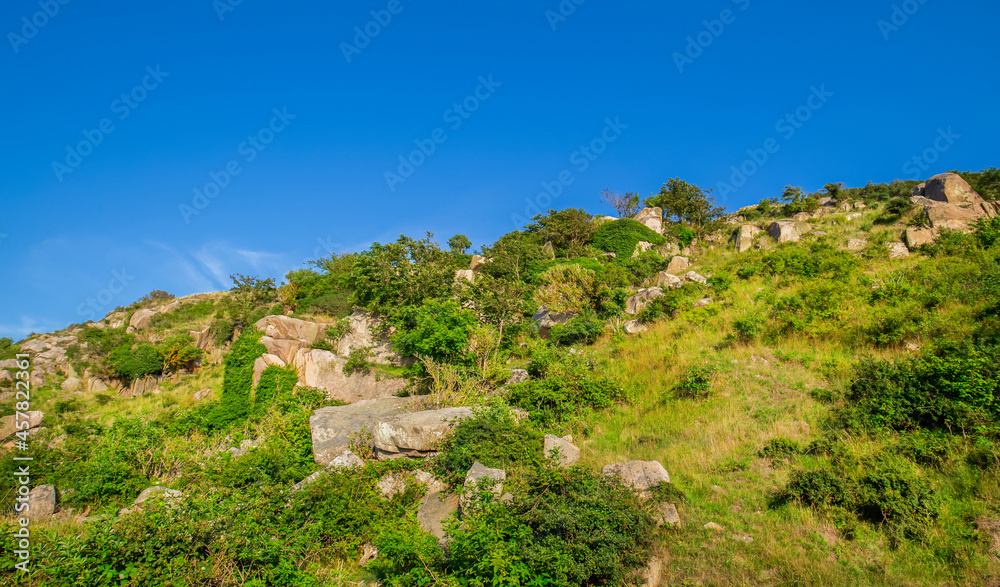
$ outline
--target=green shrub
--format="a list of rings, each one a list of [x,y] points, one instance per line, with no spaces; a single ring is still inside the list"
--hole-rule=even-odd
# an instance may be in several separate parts
[[[403,308],[400,312],[400,319],[397,326],[397,331],[391,338],[396,349],[405,356],[415,356],[430,357],[437,361],[450,362],[464,362],[466,358],[465,354],[471,330],[478,323],[475,315],[470,311],[461,307],[454,299],[430,299],[424,301],[420,306]]]
[[[561,346],[568,346],[576,344],[583,344],[588,345],[594,343],[603,331],[604,323],[592,311],[588,311],[583,314],[572,318],[565,324],[557,324],[551,328],[551,338],[554,343]]]
[[[370,368],[370,364],[373,357],[372,347],[360,347],[356,348],[352,348],[348,358],[343,368],[344,375],[351,375],[357,373],[367,373]]]
[[[665,317],[672,317],[688,300],[689,296],[685,289],[664,291],[663,295],[652,300],[640,310],[636,317],[642,324],[651,324]]]
[[[819,469],[817,470],[801,470],[793,472],[786,487],[788,495],[806,505],[813,506],[834,506],[848,504],[851,500],[847,485],[838,473],[827,469]]]
[[[604,409],[625,398],[625,390],[617,381],[596,374],[594,365],[574,355],[569,355],[560,359],[546,358],[544,366],[536,365],[534,358],[528,372],[535,377],[544,377],[515,385],[510,387],[510,402],[530,412],[532,420],[548,425],[564,420],[568,415],[579,415],[582,409]]]
[[[217,346],[222,346],[231,341],[235,331],[236,326],[234,320],[223,318],[219,318],[212,322],[209,330],[209,334],[215,342]]]
[[[675,225],[670,230],[671,235],[675,237],[682,249],[690,247],[697,235],[696,231],[688,227],[680,225]]]
[[[291,393],[298,381],[298,373],[293,366],[283,368],[276,365],[271,365],[264,370],[254,391],[254,409],[258,412],[264,411],[279,397]]]
[[[716,372],[716,368],[712,366],[704,365],[690,367],[680,381],[673,388],[674,395],[681,398],[692,399],[702,399],[707,398],[711,391],[712,382]]]
[[[107,360],[108,368],[113,375],[127,384],[150,375],[156,375],[162,373],[164,366],[164,358],[155,347],[147,343],[140,343],[133,348],[131,345],[123,345],[112,350]]]
[[[759,453],[759,456],[777,459],[785,459],[798,454],[802,452],[802,447],[799,442],[783,437],[773,438]]]
[[[601,250],[614,253],[619,261],[624,261],[631,258],[638,243],[644,241],[660,246],[666,242],[663,236],[658,234],[643,224],[633,219],[624,218],[604,223],[598,228],[593,237],[593,244]]]
[[[474,417],[462,420],[442,443],[439,454],[435,462],[435,470],[439,476],[454,485],[462,484],[468,470],[478,461],[489,467],[506,469],[508,475],[542,465],[543,459],[542,433],[524,423],[517,423],[507,405],[494,403]]]
[[[766,320],[758,311],[751,310],[735,320],[733,323],[736,339],[745,343],[754,341],[759,335],[763,333]]]
[[[13,340],[7,337],[2,337],[0,340],[0,361],[14,359],[20,352],[20,347],[14,344]]]
[[[263,333],[254,329],[248,329],[233,343],[231,352],[224,357],[224,371],[221,402],[213,407],[206,417],[208,427],[219,429],[249,416],[251,405],[251,397],[253,389],[253,371],[255,360],[268,351],[260,341]]]

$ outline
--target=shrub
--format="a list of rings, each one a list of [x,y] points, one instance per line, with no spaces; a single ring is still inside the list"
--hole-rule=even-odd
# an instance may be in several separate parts
[[[794,440],[783,437],[779,437],[771,440],[758,454],[762,457],[768,457],[778,459],[785,459],[798,454],[802,452],[802,448],[801,444]]]
[[[391,338],[396,349],[405,356],[421,356],[447,362],[465,362],[466,358],[465,354],[471,330],[478,323],[475,315],[470,311],[461,307],[454,299],[430,299],[424,301],[420,306],[401,309],[396,333]]]
[[[636,317],[641,323],[648,324],[653,323],[664,317],[670,317],[681,308],[688,298],[687,293],[682,290],[671,290],[666,292],[662,295],[652,300],[640,310]]]
[[[265,410],[279,397],[291,393],[298,381],[298,374],[294,367],[282,368],[272,364],[264,370],[254,392],[254,409],[259,413]]]
[[[704,399],[710,394],[712,382],[716,371],[715,367],[705,365],[703,366],[694,366],[689,368],[678,384],[674,385],[673,392],[677,397],[691,399]]]
[[[683,249],[691,246],[697,235],[696,231],[685,226],[679,225],[675,225],[670,230],[670,234],[676,238],[680,247]]]
[[[510,477],[513,470],[521,471],[541,465],[543,457],[542,434],[526,424],[516,422],[510,410],[506,405],[494,403],[471,418],[460,421],[453,431],[442,443],[440,453],[435,462],[435,469],[440,476],[453,484],[461,484],[468,471],[477,460],[488,467],[503,468]]]
[[[133,348],[131,345],[123,345],[112,350],[107,360],[108,368],[113,375],[124,382],[129,383],[147,376],[159,374],[164,370],[164,358],[157,349],[148,343],[140,343]]]
[[[371,346],[352,348],[348,358],[343,368],[344,375],[350,375],[356,373],[368,373],[371,360],[373,355]]]
[[[15,345],[13,340],[7,337],[2,337],[0,340],[0,361],[13,359],[20,353],[20,349],[18,345]]]
[[[569,355],[560,359],[552,357],[540,357],[544,365],[536,365],[534,358],[528,372],[537,377],[545,377],[515,385],[510,387],[510,400],[513,404],[526,409],[534,420],[546,425],[561,421],[571,414],[579,414],[581,409],[602,409],[624,399],[625,391],[619,382],[596,374],[594,365],[574,355]]]
[[[209,334],[215,342],[217,346],[222,346],[231,341],[235,331],[236,326],[234,320],[223,318],[219,318],[212,322],[209,330]]]
[[[744,314],[739,318],[734,321],[733,326],[737,340],[744,342],[753,342],[764,330],[765,319],[759,312],[751,310]]]
[[[580,313],[590,306],[590,301],[595,295],[597,282],[596,273],[577,264],[562,264],[551,267],[540,276],[542,285],[536,292],[534,298],[538,304],[546,306],[551,312],[571,312]]]
[[[663,236],[658,234],[643,224],[631,218],[624,218],[602,224],[595,233],[593,239],[593,244],[601,250],[614,253],[620,262],[631,258],[638,242],[645,241],[659,246],[666,242]]]
[[[221,402],[213,407],[206,417],[207,425],[212,428],[222,428],[233,422],[246,418],[250,412],[250,403],[253,386],[253,372],[255,360],[268,350],[260,341],[263,333],[254,329],[248,329],[233,343],[231,351],[224,359],[224,371]]]
[[[567,346],[577,344],[593,344],[603,331],[604,323],[591,311],[587,311],[582,315],[573,317],[565,324],[557,324],[551,328],[551,338],[554,343],[561,346]]]

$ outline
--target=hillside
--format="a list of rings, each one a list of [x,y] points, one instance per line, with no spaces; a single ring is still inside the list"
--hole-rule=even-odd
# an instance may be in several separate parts
[[[232,291],[178,298],[158,291],[97,321],[0,345],[0,503],[0,580],[6,585],[560,585],[1000,585],[1000,208],[996,169],[854,188],[830,184],[819,194],[788,187],[782,197],[724,215],[699,188],[674,179],[641,206],[636,196],[607,194],[622,217],[592,216],[580,209],[550,211],[472,255],[468,239],[458,234],[443,248],[430,236],[375,245],[360,253],[318,259],[281,283],[236,274]],[[30,462],[30,498],[16,474]]]

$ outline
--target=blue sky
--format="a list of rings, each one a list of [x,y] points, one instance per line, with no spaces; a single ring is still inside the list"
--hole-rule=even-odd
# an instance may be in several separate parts
[[[148,3],[69,0],[10,0],[1,7],[0,100],[7,133],[0,154],[0,250],[7,268],[0,294],[0,334],[17,338],[97,317],[156,288],[180,295],[227,288],[231,272],[280,277],[309,259],[432,230],[442,243],[455,233],[466,233],[476,245],[491,242],[537,208],[581,207],[608,214],[597,199],[604,188],[648,194],[674,175],[716,190],[719,201],[733,209],[779,193],[786,183],[814,190],[833,180],[853,185],[1000,165],[998,4],[979,0],[842,1],[818,3],[748,0],[686,2],[373,0],[344,2],[200,0]],[[750,173],[734,178],[733,166]]]

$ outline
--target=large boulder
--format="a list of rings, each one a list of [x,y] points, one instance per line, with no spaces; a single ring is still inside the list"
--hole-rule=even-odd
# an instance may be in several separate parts
[[[439,542],[443,542],[446,537],[444,522],[455,515],[460,505],[460,497],[457,493],[446,494],[442,492],[433,492],[425,496],[418,508],[417,515],[417,521],[422,529],[438,538]]]
[[[643,208],[634,218],[635,220],[643,224],[658,234],[662,234],[663,227],[662,223],[663,219],[663,214],[662,209],[658,207],[652,208]]]
[[[328,398],[346,402],[393,397],[407,385],[405,380],[380,376],[374,371],[347,375],[344,371],[347,360],[329,351],[317,349],[300,349],[295,356],[294,365],[299,374],[299,385],[326,390]]]
[[[474,506],[477,492],[486,488],[498,498],[503,494],[503,485],[506,479],[506,473],[504,469],[489,468],[476,461],[467,473],[464,483],[461,504],[462,515],[464,516],[469,509]]]
[[[476,276],[475,272],[470,269],[466,270],[456,270],[455,277],[455,281],[465,280],[471,283],[475,282]]]
[[[348,317],[349,330],[338,342],[337,354],[343,357],[348,357],[353,350],[367,347],[371,349],[371,362],[386,365],[405,365],[413,363],[402,358],[400,354],[393,349],[391,344],[387,338],[378,334],[381,324],[379,320],[366,311],[362,310],[357,310]]]
[[[756,238],[759,233],[763,231],[755,225],[747,224],[743,224],[734,236],[736,251],[742,253],[752,249]]]
[[[44,413],[40,411],[30,411],[25,413],[28,424],[28,428],[17,428],[17,422],[24,421],[24,417],[19,420],[17,414],[6,416],[0,419],[0,440],[7,438],[19,430],[30,430],[39,427],[42,423],[44,419]]]
[[[67,391],[77,391],[82,389],[82,381],[78,378],[74,377],[70,377],[65,380],[60,386],[62,390]]]
[[[909,227],[905,233],[905,237],[906,245],[912,250],[923,245],[932,244],[935,240],[938,234],[935,230],[927,228]]]
[[[884,243],[890,259],[899,259],[909,257],[909,250],[905,244],[901,242]]]
[[[658,273],[656,281],[656,286],[662,289],[669,290],[680,289],[683,284],[683,280],[679,277],[673,274],[664,271]]]
[[[981,196],[959,175],[954,173],[943,173],[930,178],[925,185],[923,196],[931,200],[966,207],[985,203]]]
[[[801,236],[796,226],[796,222],[792,221],[777,221],[768,226],[767,233],[779,243],[792,242],[798,242]]]
[[[551,339],[551,328],[557,324],[565,324],[577,314],[570,312],[550,312],[546,306],[541,306],[533,316],[533,319],[536,323],[539,329],[539,336],[544,339]]]
[[[662,289],[658,287],[646,288],[638,290],[636,294],[629,298],[626,302],[626,313],[630,315],[636,315],[647,305],[653,300],[664,295]]]
[[[659,461],[631,461],[624,463],[616,463],[605,466],[602,470],[604,475],[619,478],[622,483],[635,491],[644,492],[662,483],[670,483],[669,474]]]
[[[867,239],[849,239],[846,246],[848,251],[861,251],[866,247],[868,243]]]
[[[702,285],[707,285],[708,281],[707,278],[694,271],[689,271],[684,275],[684,279],[688,281],[698,283]]]
[[[412,398],[389,398],[378,400],[367,400],[344,406],[328,407],[316,409],[310,419],[310,427],[314,459],[317,464],[325,467],[333,465],[335,459],[349,450],[354,439],[361,443],[373,448],[374,444],[371,434],[377,422],[395,415],[412,403]]]
[[[544,453],[546,458],[553,454],[558,454],[557,462],[560,467],[567,467],[571,466],[577,462],[581,456],[581,452],[579,448],[572,444],[570,436],[561,438],[550,434],[546,434],[543,441]]]
[[[925,213],[932,228],[938,230],[944,228],[964,232],[968,232],[973,224],[981,219],[995,216],[996,212],[992,205],[988,204],[965,206],[946,203],[935,203],[925,207]]]
[[[458,407],[401,414],[377,421],[373,429],[374,445],[380,457],[408,456],[420,457],[437,450],[443,438],[462,420],[473,416],[472,408]]]
[[[272,315],[263,318],[255,323],[255,327],[269,337],[276,339],[300,340],[311,345],[323,339],[330,324],[312,322],[279,315]]]
[[[294,362],[296,355],[300,349],[308,349],[312,345],[303,340],[295,339],[278,339],[268,336],[262,336],[260,342],[267,350],[267,354],[277,357],[284,363],[287,364]]]
[[[670,274],[677,275],[681,274],[686,271],[687,271],[690,266],[690,260],[686,257],[678,256],[674,256],[669,263],[666,272]]]
[[[50,517],[55,513],[57,505],[57,492],[55,486],[51,485],[43,485],[34,487],[29,493],[28,498],[28,509],[24,514],[27,518],[35,520],[46,519]]]
[[[638,320],[631,320],[623,323],[623,329],[626,335],[633,335],[640,334],[647,331],[648,327]]]
[[[477,271],[489,261],[483,256],[479,255],[473,255],[471,259],[469,269],[473,271]]]
[[[145,330],[151,326],[152,318],[158,313],[153,310],[149,309],[140,309],[133,314],[129,321],[129,326],[136,330]]]

